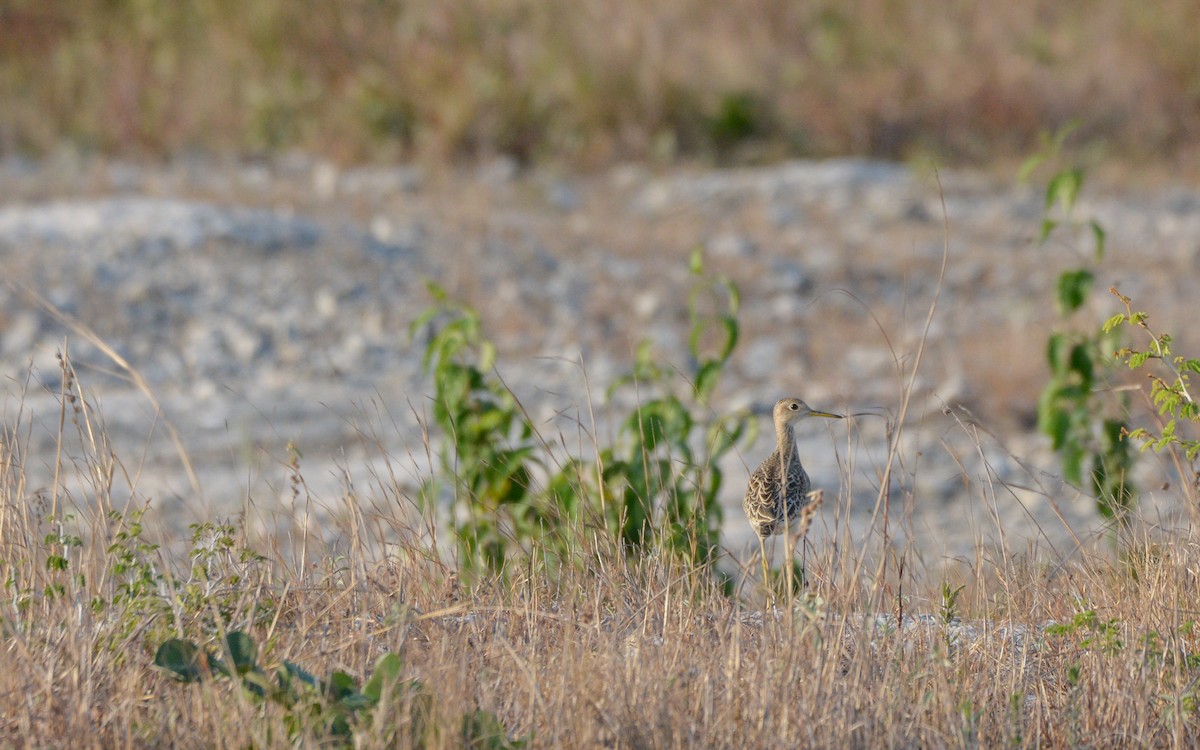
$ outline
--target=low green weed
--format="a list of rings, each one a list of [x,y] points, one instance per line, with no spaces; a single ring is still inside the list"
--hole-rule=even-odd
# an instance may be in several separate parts
[[[173,639],[163,642],[156,651],[154,664],[181,683],[191,684],[214,678],[238,680],[247,695],[259,703],[270,702],[283,709],[290,740],[299,741],[307,737],[323,744],[351,745],[354,729],[369,724],[376,710],[385,705],[397,714],[408,711],[410,732],[416,744],[421,746],[428,730],[432,700],[430,693],[420,680],[401,680],[402,662],[396,654],[385,654],[377,660],[370,678],[361,684],[352,676],[342,671],[333,671],[326,679],[319,679],[296,664],[286,660],[271,669],[260,665],[258,645],[244,631],[232,631],[221,641],[219,649],[206,649],[189,640]]]

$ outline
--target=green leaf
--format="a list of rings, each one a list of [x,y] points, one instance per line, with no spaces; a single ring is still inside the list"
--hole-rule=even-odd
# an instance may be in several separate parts
[[[242,674],[255,668],[257,661],[257,647],[252,638],[242,631],[233,631],[226,636],[226,645],[237,674]]]
[[[193,642],[177,639],[171,639],[160,645],[156,652],[154,664],[158,667],[167,671],[176,679],[185,683],[198,682],[204,676],[205,657]]]
[[[1089,225],[1092,232],[1094,241],[1094,252],[1096,262],[1100,262],[1103,258],[1105,251],[1106,233],[1102,226],[1095,220],[1090,220]]]
[[[284,661],[282,665],[277,671],[281,687],[286,687],[294,680],[298,680],[310,687],[315,688],[319,686],[319,680],[312,674],[290,661]]]
[[[345,672],[339,670],[332,673],[325,685],[325,690],[327,694],[336,699],[344,698],[357,692],[358,687],[357,682],[352,676]]]
[[[1125,314],[1117,314],[1108,319],[1103,326],[1102,331],[1105,333],[1109,333],[1120,325],[1125,322],[1126,318]]]
[[[719,361],[712,360],[708,360],[701,365],[696,375],[695,382],[695,390],[698,398],[706,401],[711,395],[717,384],[723,369]]]
[[[1069,213],[1074,206],[1083,183],[1083,170],[1078,168],[1064,169],[1053,176],[1048,184],[1045,201],[1045,206],[1048,211],[1056,204],[1060,205],[1064,213]]]
[[[1065,312],[1070,312],[1076,310],[1083,305],[1094,282],[1094,275],[1090,270],[1084,269],[1065,272],[1059,277],[1057,290],[1059,307]]]
[[[1045,155],[1040,153],[1029,157],[1020,165],[1017,174],[1017,179],[1018,183],[1023,184],[1028,181],[1029,177],[1033,171],[1045,161]]]
[[[244,688],[257,696],[262,697],[270,695],[275,692],[275,686],[264,672],[256,668],[242,674],[242,681]]]
[[[1047,341],[1047,361],[1051,368],[1056,374],[1062,373],[1066,370],[1067,356],[1069,342],[1066,336],[1060,332],[1056,332],[1051,335]]]
[[[724,364],[735,349],[739,338],[739,326],[736,318],[732,315],[722,316],[722,323],[724,327],[726,336],[725,341],[718,355],[718,359]]]
[[[373,701],[378,702],[386,692],[395,695],[395,687],[399,681],[403,665],[401,658],[397,654],[389,653],[383,655],[375,662],[374,669],[370,678],[362,689],[362,693]]]
[[[1063,469],[1064,477],[1072,484],[1079,485],[1082,480],[1082,468],[1085,455],[1083,450],[1079,446],[1071,444],[1064,446],[1062,453]]]
[[[1148,352],[1133,352],[1128,359],[1128,365],[1130,369],[1136,369],[1140,367],[1150,358],[1151,354]]]
[[[1052,383],[1043,389],[1039,396],[1037,407],[1038,423],[1038,430],[1052,437],[1055,431],[1053,423],[1056,414],[1062,411],[1058,404],[1058,388]]]
[[[484,341],[480,344],[479,351],[479,362],[478,369],[484,372],[489,372],[493,368],[496,358],[496,349],[493,343],[489,341]]]
[[[1058,226],[1058,222],[1051,219],[1044,219],[1041,224],[1039,236],[1039,242],[1045,242],[1052,232]]]
[[[1067,444],[1070,427],[1070,418],[1068,412],[1059,410],[1052,413],[1047,420],[1047,432],[1052,439],[1052,446],[1054,450],[1061,450]]]
[[[1085,344],[1078,344],[1071,349],[1069,364],[1070,369],[1080,376],[1080,388],[1084,391],[1090,390],[1093,379],[1093,363],[1090,350]]]

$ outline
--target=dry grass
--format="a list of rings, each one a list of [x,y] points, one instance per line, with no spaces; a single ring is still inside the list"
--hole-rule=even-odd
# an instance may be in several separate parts
[[[941,2],[744,0],[715,4],[695,0],[550,2],[318,0],[300,5],[273,0],[250,4],[213,0],[168,3],[86,0],[81,2],[7,3],[0,12],[0,148],[50,150],[65,139],[110,153],[170,153],[196,147],[239,152],[299,148],[343,159],[507,153],[594,163],[632,157],[869,154],[892,158],[934,154],[943,160],[985,160],[1028,154],[1040,133],[1078,117],[1084,121],[1083,139],[1129,161],[1194,154],[1200,138],[1200,65],[1194,52],[1199,6],[1187,0],[1147,4],[1126,0],[1101,5],[1022,0],[1000,6]]]
[[[1188,536],[1125,538],[1118,557],[1076,550],[1066,561],[979,547],[974,559],[927,568],[919,550],[889,544],[881,521],[862,539],[840,530],[831,544],[807,551],[808,592],[789,609],[761,612],[755,583],[728,597],[707,574],[667,558],[623,556],[602,531],[580,528],[577,566],[552,572],[533,562],[501,579],[464,584],[437,544],[437,522],[417,508],[408,489],[382,474],[341,498],[313,499],[331,506],[329,526],[312,531],[297,525],[258,533],[253,518],[272,512],[248,501],[247,515],[231,526],[202,528],[190,545],[164,538],[161,550],[147,542],[158,535],[138,529],[136,477],[105,445],[102,421],[66,363],[58,456],[30,456],[25,446],[32,421],[18,400],[10,406],[0,444],[0,546],[5,584],[0,636],[0,742],[13,747],[290,747],[286,711],[257,701],[227,680],[182,686],[152,666],[154,649],[171,635],[211,642],[228,630],[245,629],[264,645],[263,664],[290,660],[321,676],[336,668],[363,677],[384,651],[402,655],[405,676],[421,679],[432,697],[425,731],[414,735],[415,700],[382,706],[354,730],[358,747],[463,747],[462,716],[479,709],[496,713],[511,738],[530,737],[532,747],[960,747],[1194,746],[1199,740],[1200,637],[1196,593],[1200,588],[1200,546]],[[293,455],[280,468],[297,493],[304,493],[302,463]],[[312,721],[299,735],[305,747],[326,742]],[[37,466],[53,468],[52,483],[34,487]]]

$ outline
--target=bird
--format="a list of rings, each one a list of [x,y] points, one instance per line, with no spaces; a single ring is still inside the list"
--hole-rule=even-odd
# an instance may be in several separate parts
[[[798,456],[794,432],[794,424],[808,417],[842,419],[843,415],[811,409],[802,399],[790,397],[778,400],[773,409],[773,418],[777,441],[776,449],[750,476],[742,507],[759,541],[762,560],[764,585],[770,585],[765,550],[765,541],[769,536],[795,528],[803,537],[819,505],[820,493],[812,493],[811,481]],[[812,494],[818,496],[815,503]]]

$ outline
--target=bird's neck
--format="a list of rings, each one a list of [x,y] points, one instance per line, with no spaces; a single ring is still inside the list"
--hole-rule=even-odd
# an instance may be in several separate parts
[[[777,450],[782,461],[790,461],[795,460],[796,454],[796,446],[794,433],[792,425],[777,425],[776,429],[777,435]]]

